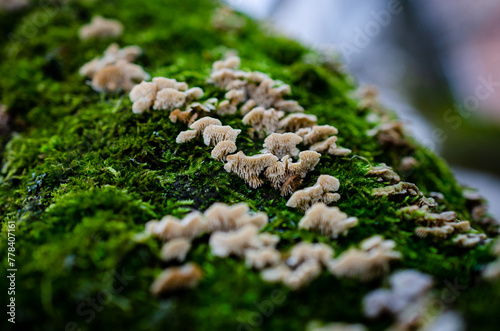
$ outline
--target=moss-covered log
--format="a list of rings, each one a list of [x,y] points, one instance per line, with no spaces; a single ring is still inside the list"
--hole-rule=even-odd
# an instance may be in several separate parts
[[[419,163],[410,171],[399,172],[403,181],[415,183],[424,195],[439,191],[444,197],[438,211],[456,211],[460,219],[471,220],[463,193],[445,162],[407,136],[405,146],[389,146],[366,134],[378,124],[367,120],[373,109],[362,107],[350,97],[355,87],[354,80],[310,49],[266,30],[241,15],[236,28],[221,29],[210,22],[218,3],[209,0],[113,1],[56,1],[35,3],[15,13],[1,13],[0,103],[7,105],[9,132],[2,136],[2,172],[0,180],[0,212],[2,216],[1,260],[7,267],[8,221],[15,222],[16,325],[9,323],[3,312],[2,331],[25,326],[35,330],[111,330],[241,329],[302,330],[310,321],[362,323],[374,330],[384,329],[392,323],[389,317],[372,321],[363,316],[361,302],[366,293],[386,284],[387,277],[366,283],[331,276],[326,270],[311,284],[295,292],[282,285],[265,283],[254,270],[247,269],[242,259],[213,257],[206,236],[196,239],[187,258],[202,267],[204,278],[196,289],[158,297],[150,296],[149,287],[161,270],[170,265],[160,260],[160,241],[136,239],[148,220],[170,215],[181,218],[191,210],[204,211],[215,202],[235,203],[245,202],[255,211],[267,212],[271,221],[263,230],[280,236],[279,250],[285,251],[299,241],[322,242],[332,247],[337,255],[375,233],[395,241],[403,259],[390,265],[391,270],[413,268],[435,277],[436,309],[453,308],[463,314],[470,330],[497,330],[500,305],[500,282],[490,283],[480,280],[481,267],[492,260],[488,246],[460,248],[450,240],[422,239],[414,234],[415,225],[401,218],[397,211],[416,202],[420,197],[389,198],[372,196],[372,190],[390,184],[365,175],[371,164],[385,163],[398,170],[404,157],[411,156]],[[344,212],[359,219],[359,226],[335,240],[297,228],[304,212],[286,207],[287,199],[268,185],[253,190],[239,177],[224,170],[224,164],[210,157],[211,148],[200,143],[176,144],[175,138],[186,126],[171,122],[167,110],[134,114],[127,94],[104,95],[94,92],[78,74],[79,67],[104,51],[112,40],[79,40],[78,29],[97,14],[119,20],[126,27],[122,36],[116,40],[121,46],[139,45],[145,52],[136,62],[154,77],[170,77],[204,89],[206,98],[223,98],[224,92],[206,82],[213,62],[220,59],[230,49],[238,51],[244,71],[261,71],[292,86],[292,98],[317,117],[319,124],[331,124],[339,130],[340,144],[353,152],[347,157],[323,155],[315,170],[307,175],[300,188],[314,185],[319,175],[328,174],[339,178],[341,199],[336,205]],[[265,140],[252,137],[238,114],[223,117],[223,123],[242,130],[237,141],[238,148],[249,155],[259,153]],[[1,292],[9,287],[6,267],[0,273]],[[452,301],[447,295],[449,283],[461,284]],[[270,314],[261,311],[268,300],[275,300]],[[471,223],[476,230],[485,231],[480,224]]]

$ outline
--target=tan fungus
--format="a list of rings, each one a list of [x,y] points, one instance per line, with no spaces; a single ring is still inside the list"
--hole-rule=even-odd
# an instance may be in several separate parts
[[[348,217],[346,213],[341,212],[339,208],[335,207],[331,208],[322,203],[317,203],[307,210],[304,216],[299,223],[299,228],[318,230],[322,235],[334,238],[336,238],[340,235],[346,235],[349,229],[356,226],[358,223],[358,219],[354,217]]]
[[[257,249],[249,249],[245,250],[244,254],[245,258],[245,263],[248,268],[255,268],[260,270],[267,266],[272,266],[278,264],[281,260],[281,256],[280,252],[273,247],[265,247]]]
[[[191,243],[188,239],[182,238],[176,238],[171,240],[170,240],[164,244],[162,248],[161,253],[162,260],[166,261],[177,260],[181,262],[185,260],[186,256],[191,248]]]
[[[242,121],[244,124],[252,126],[259,134],[261,138],[272,133],[277,131],[279,127],[279,119],[285,115],[282,111],[277,111],[272,108],[267,110],[262,107],[256,107],[243,117]]]
[[[330,125],[323,125],[319,126],[317,125],[313,125],[315,126],[300,129],[296,132],[299,136],[303,138],[303,141],[306,146],[309,146],[321,141],[329,137],[329,136],[338,134],[338,130],[334,127]]]
[[[372,190],[372,195],[377,197],[384,196],[400,195],[413,196],[417,196],[421,194],[418,188],[415,184],[406,182],[401,182],[395,185],[378,188]]]
[[[352,151],[349,149],[343,148],[339,146],[337,146],[336,142],[338,139],[338,137],[334,136],[331,137],[323,141],[316,143],[311,146],[310,145],[310,150],[312,150],[323,154],[327,153],[331,155],[340,156],[345,156],[349,155]]]
[[[266,138],[264,145],[265,148],[263,152],[266,153],[270,153],[276,155],[280,159],[287,155],[293,156],[297,156],[299,153],[299,149],[295,146],[302,142],[302,138],[294,133],[289,132],[284,134],[277,133],[273,133]]]
[[[250,248],[258,248],[262,246],[258,238],[258,228],[253,225],[247,225],[237,230],[226,232],[215,232],[210,236],[209,243],[212,254],[219,257],[227,257],[230,255],[243,256],[246,250]]]
[[[261,154],[253,156],[246,156],[241,150],[238,153],[227,157],[227,162],[223,168],[228,172],[234,172],[248,184],[253,188],[258,188],[264,183],[259,177],[264,170],[278,161],[277,157],[271,154]]]
[[[187,215],[181,220],[178,219],[172,216],[165,216],[160,221],[154,220],[147,222],[145,227],[147,233],[165,240],[168,240],[176,238],[185,238],[189,239],[194,238],[202,234],[207,229],[205,220],[203,218],[201,213],[197,212],[192,212]]]
[[[92,77],[91,85],[94,90],[98,92],[105,92],[130,91],[137,83],[145,79],[149,79],[149,75],[145,72],[141,66],[130,63],[124,60],[117,60],[116,63],[107,65],[95,72],[95,73]]]
[[[215,159],[220,161],[225,162],[226,160],[227,155],[234,153],[237,149],[237,147],[234,141],[221,141],[214,147],[211,153],[211,157]]]
[[[279,123],[279,128],[284,131],[290,132],[294,132],[302,128],[312,127],[316,125],[317,119],[316,115],[311,115],[300,113],[294,113],[289,115],[283,119]]]
[[[392,168],[388,166],[384,163],[383,163],[378,166],[374,167],[370,167],[370,169],[367,173],[366,175],[369,176],[378,177],[378,180],[381,181],[387,180],[391,182],[393,184],[395,184],[401,181],[400,177]]]
[[[456,236],[453,240],[454,243],[460,246],[467,248],[471,248],[476,246],[479,244],[488,242],[488,240],[487,236],[483,233],[469,233],[465,234],[460,234]]]
[[[337,193],[331,193],[338,190],[340,184],[337,178],[327,175],[320,175],[315,185],[302,190],[296,191],[290,198],[287,202],[287,207],[298,208],[306,210],[314,204],[320,202],[327,204],[338,201],[340,199],[340,195]]]
[[[295,164],[288,155],[284,157],[265,170],[264,175],[271,183],[272,186],[276,189],[281,189],[283,196],[293,193],[297,185],[300,184],[302,178],[305,178],[308,172],[312,171],[318,163],[321,155],[319,153],[312,151],[304,151],[299,153],[299,159]],[[290,182],[289,179],[296,182],[294,183]]]
[[[339,277],[357,278],[364,281],[367,281],[385,274],[389,271],[389,262],[393,260],[397,260],[401,258],[401,254],[393,250],[395,243],[391,240],[385,240],[380,236],[373,236],[361,242],[361,249],[351,248],[344,252],[337,258],[333,260],[329,263],[329,269],[331,273]]]
[[[117,37],[121,35],[123,31],[123,25],[117,20],[111,19],[107,19],[101,16],[94,16],[89,24],[82,26],[79,31],[79,37],[83,40],[94,38],[100,38]]]
[[[194,139],[198,136],[198,132],[195,130],[186,130],[188,131],[183,131],[179,133],[179,134],[176,138],[176,143],[180,144],[183,143],[190,141]]]
[[[329,263],[333,256],[333,249],[329,246],[322,243],[318,243],[314,244],[305,242],[300,242],[291,249],[289,258],[287,260],[287,264],[293,267],[298,265],[308,260],[312,259],[317,261],[321,263],[326,266]]]
[[[210,146],[216,146],[219,142],[224,141],[231,141],[235,142],[241,130],[237,129],[233,129],[233,128],[229,126],[225,126],[215,125],[212,124],[207,126],[203,132],[203,138],[205,145]]]
[[[150,291],[153,295],[158,295],[163,292],[168,292],[173,291],[184,288],[193,288],[198,284],[202,277],[202,271],[196,264],[192,263],[188,263],[181,267],[173,267],[165,269],[155,280],[151,286]]]

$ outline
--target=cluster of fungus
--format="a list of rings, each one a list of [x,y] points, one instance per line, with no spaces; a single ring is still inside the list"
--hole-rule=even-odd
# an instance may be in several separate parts
[[[151,220],[145,224],[145,234],[161,239],[165,242],[161,251],[161,258],[165,261],[184,261],[191,247],[191,240],[211,232],[209,243],[215,256],[224,256],[244,254],[247,249],[257,250],[261,248],[268,250],[274,246],[280,240],[276,237],[268,234],[258,234],[259,230],[268,223],[268,216],[263,213],[250,213],[248,205],[242,203],[230,206],[217,202],[203,213],[195,211],[190,213],[180,220],[172,216],[166,216],[160,220]],[[190,263],[180,268],[176,267],[170,267],[160,274],[151,287],[151,293],[156,294],[175,290],[179,288],[192,287],[197,284],[202,275],[200,269],[194,264]],[[253,264],[260,265],[259,257],[249,256],[249,260]]]
[[[351,248],[344,252],[336,259],[327,264],[330,272],[335,275],[341,277],[355,278],[363,281],[367,281],[380,276],[388,272],[390,261],[401,259],[401,253],[394,250],[396,245],[394,241],[390,240],[385,240],[379,235],[374,236],[364,240],[360,244],[360,249],[355,248]]]
[[[349,229],[355,227],[358,223],[358,219],[354,217],[349,217],[337,207],[328,207],[323,203],[317,203],[307,210],[304,216],[299,223],[299,228],[310,229],[319,231],[324,236],[336,238],[340,235],[345,235],[348,233]]]
[[[239,70],[240,59],[234,55],[225,60],[215,62],[209,80],[213,84],[226,91],[226,100],[210,99],[203,102],[192,102],[203,97],[203,90],[197,87],[189,89],[186,83],[162,77],[153,78],[152,82],[144,81],[134,87],[129,95],[133,104],[132,109],[134,113],[141,113],[149,109],[170,111],[169,120],[188,125],[189,130],[180,132],[176,139],[179,144],[201,138],[205,145],[213,147],[211,157],[225,163],[224,167],[226,171],[235,173],[253,188],[258,188],[267,182],[284,196],[292,194],[306,176],[318,164],[322,152],[343,157],[352,151],[336,146],[338,130],[330,125],[317,125],[315,116],[301,113],[294,113],[282,119],[286,112],[300,112],[304,110],[295,100],[283,100],[283,96],[290,93],[290,87],[259,72],[246,72]],[[261,154],[249,156],[237,148],[236,140],[241,130],[224,125],[213,115],[233,114],[239,110],[243,116],[242,123],[250,126],[261,138],[265,138]],[[312,194],[308,207],[315,202],[332,203],[341,196],[331,193],[336,190],[325,189],[319,194],[316,186],[298,196],[300,202],[290,202],[290,204],[305,209],[302,205],[306,195]],[[310,150],[300,151],[297,145],[303,144]]]
[[[340,183],[338,179],[329,175],[322,175],[319,176],[315,185],[305,188],[306,189],[296,191],[290,198],[287,203],[287,207],[298,208],[305,211],[313,205],[321,202],[325,204],[329,204],[338,201],[341,197],[339,193],[332,193],[338,191],[340,187]]]
[[[91,80],[91,87],[98,92],[130,91],[133,112],[139,114],[151,109],[169,111],[169,120],[186,125],[188,129],[179,133],[175,141],[180,144],[198,139],[212,148],[211,157],[224,163],[224,169],[237,175],[255,190],[267,183],[284,196],[291,195],[286,206],[306,211],[297,228],[319,232],[323,236],[336,239],[357,225],[358,219],[347,215],[338,208],[326,206],[339,200],[340,181],[333,176],[321,175],[313,186],[300,190],[296,190],[307,175],[320,161],[321,155],[348,156],[352,151],[337,145],[338,130],[330,125],[318,125],[316,116],[304,113],[304,109],[297,101],[284,99],[291,94],[291,87],[260,72],[246,72],[239,69],[242,60],[235,55],[214,63],[208,82],[225,91],[224,100],[213,98],[201,102],[205,91],[198,87],[190,88],[186,83],[158,76],[149,81],[149,75],[138,65],[131,63],[143,52],[137,45],[120,49],[117,44],[111,44],[101,58],[96,58],[80,68],[80,74]],[[194,239],[209,234],[208,243],[212,255],[222,258],[234,257],[244,259],[246,267],[259,270],[262,279],[269,282],[281,282],[292,289],[298,289],[311,282],[320,275],[324,266],[333,276],[368,281],[388,273],[391,261],[401,260],[401,253],[395,250],[395,242],[376,235],[361,241],[358,248],[351,247],[334,258],[334,250],[324,243],[297,242],[287,253],[277,249],[280,239],[277,235],[259,232],[270,222],[266,213],[253,213],[245,202],[231,206],[216,202],[203,213],[194,211],[180,219],[170,216],[146,222],[145,234],[163,240],[160,256],[165,263],[186,263],[180,266],[170,266],[160,273],[151,285],[150,292],[155,295],[180,289],[195,287],[203,277],[202,269],[193,262],[186,262]],[[455,212],[434,213],[429,210],[438,206],[434,200],[423,195],[415,184],[404,182],[393,169],[384,164],[370,168],[366,174],[390,185],[372,190],[375,197],[420,197],[419,203],[399,210],[401,217],[419,224],[414,232],[420,237],[434,236],[444,238],[460,232],[453,240],[458,246],[471,247],[488,241],[485,234],[472,232],[469,221],[458,221]],[[363,301],[365,315],[373,319],[385,312],[395,317],[395,329],[409,329],[421,326],[432,283],[431,277],[412,270],[394,273],[390,279],[391,289],[379,289],[368,294]],[[359,108],[371,108],[378,125],[367,134],[376,137],[383,146],[412,147],[405,134],[402,122],[392,121],[379,104],[375,89],[369,88],[362,90]],[[236,141],[241,130],[223,124],[217,117],[238,113],[242,115],[242,123],[251,127],[250,134],[264,140],[262,152],[256,155],[247,155],[237,148]],[[123,24],[97,16],[80,29],[80,39],[116,37],[123,32]],[[217,29],[233,30],[241,28],[246,22],[228,8],[217,11],[211,22]],[[484,278],[497,280],[500,276],[500,258],[486,267],[483,273]],[[313,329],[318,330],[365,330],[363,325],[334,324]],[[405,157],[400,168],[406,171],[416,166],[418,162],[412,157]],[[474,205],[478,220],[485,220],[483,205]],[[5,1],[0,1],[0,8],[23,1]],[[500,241],[493,248],[494,254],[500,257]],[[302,145],[308,150],[300,151]]]
[[[105,51],[102,57],[98,57],[82,66],[79,71],[80,75],[85,77],[91,80],[90,84],[95,91],[100,92],[107,93],[125,91],[130,91],[135,85],[143,80],[149,79],[149,75],[144,71],[142,67],[136,64],[132,63],[142,52],[141,48],[137,46],[128,46],[121,49],[117,44],[111,44]]]
[[[389,330],[425,330],[429,331],[433,330],[461,330],[463,324],[462,317],[457,313],[450,310],[436,314],[435,310],[431,309],[432,305],[432,301],[436,299],[431,291],[433,284],[433,278],[414,269],[397,271],[389,278],[390,289],[381,288],[368,293],[363,300],[363,308],[365,316],[373,319],[388,314],[394,318],[394,323]]]
[[[445,239],[455,234],[459,233],[453,240],[453,242],[462,247],[473,247],[480,243],[487,243],[487,236],[483,233],[474,233],[469,221],[457,220],[457,214],[452,211],[436,213],[430,211],[431,206],[425,205],[421,206],[413,205],[399,209],[399,213],[404,220],[411,221],[421,225],[415,228],[415,234],[421,238],[425,238],[429,236]]]
[[[82,40],[92,39],[93,38],[100,38],[102,39],[107,38],[118,37],[122,34],[123,30],[123,25],[119,21],[112,19],[107,19],[101,16],[94,16],[89,24],[82,26],[79,31],[79,35]]]
[[[414,270],[404,270],[393,273],[389,280],[391,289],[378,289],[371,292],[366,295],[363,300],[364,313],[367,318],[375,318],[380,316],[386,312],[393,316],[396,324],[394,327],[399,330],[408,330],[417,326],[421,326],[421,319],[423,318],[430,300],[429,292],[432,287],[433,283],[432,277]]]
[[[222,258],[234,257],[244,259],[246,267],[261,270],[262,279],[269,282],[282,282],[292,289],[297,289],[313,281],[322,272],[322,266],[326,267],[333,274],[339,277],[351,277],[365,279],[377,277],[388,271],[390,261],[399,258],[400,254],[392,249],[396,246],[393,241],[385,240],[378,236],[367,239],[361,243],[361,250],[351,249],[343,253],[337,259],[333,258],[334,252],[330,246],[322,243],[314,243],[300,242],[293,246],[289,252],[280,252],[276,247],[280,240],[278,236],[259,231],[268,224],[270,218],[264,213],[252,213],[244,202],[231,206],[221,203],[215,203],[203,213],[195,211],[188,214],[181,220],[171,216],[166,216],[160,220],[153,220],[146,223],[145,234],[165,241],[161,250],[161,259],[167,262],[184,262],[192,245],[191,241],[206,234],[210,234],[208,242],[212,255]],[[326,236],[335,238],[357,224],[357,218],[348,218],[336,208],[328,209],[320,214],[313,206],[298,226],[307,229],[316,229]],[[181,267],[170,267],[163,271],[154,282],[151,288],[153,295],[184,288],[190,288],[196,285],[201,277],[201,271],[196,265],[189,263]],[[317,204],[321,208],[328,208],[321,204]]]
[[[191,88],[184,82],[177,82],[176,80],[162,77],[154,77],[151,82],[142,81],[141,83],[133,87],[129,95],[130,98],[133,103],[132,109],[134,113],[142,113],[148,110],[152,107],[155,110],[167,110],[171,111],[178,108],[182,108],[194,100],[200,99],[204,93],[202,89],[198,87]],[[196,106],[190,106],[193,108]]]

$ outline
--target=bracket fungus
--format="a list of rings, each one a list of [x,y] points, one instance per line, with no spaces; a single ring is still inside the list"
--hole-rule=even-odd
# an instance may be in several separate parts
[[[220,161],[225,162],[228,155],[233,153],[237,151],[237,147],[234,141],[226,140],[227,141],[222,141],[217,144],[213,149],[211,153],[211,157],[215,159]]]
[[[129,94],[129,99],[133,102],[132,111],[135,113],[141,113],[145,110],[149,109],[153,104],[155,100],[157,91],[157,85],[153,82],[146,82],[144,81],[134,86]]]
[[[227,257],[230,255],[243,256],[246,249],[255,248],[262,246],[258,238],[258,233],[259,229],[255,226],[250,224],[234,231],[224,232],[219,232],[219,231],[212,233],[209,240],[209,244],[213,255],[220,257]]]
[[[412,269],[399,271],[390,276],[390,281],[391,289],[378,289],[371,292],[366,295],[363,300],[363,308],[365,316],[372,318],[376,318],[385,313],[390,313],[395,319],[398,326],[393,329],[402,330],[414,329],[415,324],[419,322],[418,320],[424,317],[425,308],[429,303],[429,296],[433,283],[432,277]]]
[[[101,16],[94,16],[89,24],[84,25],[80,28],[79,33],[80,39],[84,40],[94,38],[101,38],[118,37],[122,34],[123,30],[123,25],[117,20],[111,19],[107,19]]]
[[[284,284],[294,290],[304,286],[304,285],[308,284],[316,278],[318,277],[322,270],[321,265],[319,262],[313,259],[309,259],[298,265],[298,267],[286,275],[282,280]]]
[[[301,113],[294,113],[289,115],[283,119],[279,123],[279,128],[284,131],[290,132],[294,132],[300,129],[315,126],[318,118],[314,115],[305,114]]]
[[[255,268],[260,270],[267,266],[275,265],[281,261],[281,256],[280,252],[273,247],[264,247],[257,249],[249,249],[245,250],[244,254],[245,258],[245,263],[248,268]]]
[[[91,81],[92,88],[96,91],[105,93],[121,91],[129,91],[139,82],[150,77],[141,66],[120,59],[114,63],[105,66],[94,74]]]
[[[265,170],[264,175],[266,179],[270,181],[271,185],[276,189],[281,189],[281,194],[285,196],[294,192],[296,188],[300,183],[302,179],[306,177],[307,173],[313,170],[318,163],[321,155],[313,151],[304,151],[299,153],[299,160],[294,163],[288,155],[283,157],[281,160],[276,162]]]
[[[302,140],[306,146],[310,146],[327,138],[330,136],[338,134],[338,130],[334,127],[330,125],[313,125],[315,126],[300,129],[295,133],[304,139]]]
[[[322,203],[317,203],[307,210],[304,217],[299,221],[299,228],[318,230],[322,235],[334,238],[336,238],[340,235],[346,235],[351,228],[355,227],[358,223],[358,219],[354,217],[348,217],[348,215],[340,211],[339,207],[328,207]]]
[[[183,143],[190,141],[196,138],[198,135],[197,131],[193,130],[186,130],[188,131],[183,131],[179,133],[179,134],[176,138],[176,143],[180,144]]]
[[[388,272],[390,261],[401,259],[401,253],[393,250],[395,246],[395,242],[391,240],[383,240],[382,237],[377,235],[364,240],[360,243],[361,249],[351,248],[344,252],[337,258],[331,261],[328,267],[331,273],[339,277],[357,278],[363,281],[367,281],[380,276]]]
[[[308,260],[312,259],[317,261],[321,263],[326,266],[333,256],[334,251],[331,247],[325,244],[321,243],[316,243],[314,244],[305,242],[301,242],[292,247],[290,254],[287,260],[287,264],[291,266],[296,266]]]
[[[345,156],[349,155],[352,151],[349,149],[343,148],[339,146],[337,146],[336,142],[338,139],[338,137],[334,136],[331,137],[323,141],[318,142],[310,146],[310,151],[311,150],[324,154],[328,154],[336,156]]]
[[[268,216],[264,213],[257,213],[253,214],[249,212],[249,208],[247,204],[243,203],[239,203],[231,206],[221,203],[215,203],[205,211],[204,216],[207,222],[207,229],[209,232],[218,231],[228,231],[240,228],[250,224],[255,226],[260,229],[268,223]]]
[[[213,65],[213,70],[210,76],[209,82],[224,90],[228,91],[235,90],[231,94],[227,96],[229,100],[220,106],[219,113],[235,113],[237,104],[241,102],[245,103],[242,110],[243,116],[254,107],[274,108],[288,112],[294,112],[303,111],[303,109],[296,101],[290,100],[284,100],[283,97],[291,93],[290,86],[274,80],[265,74],[258,72],[245,72],[238,69],[241,61],[237,56],[232,56],[222,61],[216,61]]]
[[[233,128],[229,126],[213,125],[213,124],[206,127],[203,132],[203,138],[205,145],[210,146],[216,146],[219,142],[224,141],[231,141],[235,142],[241,130],[237,129],[233,129]]]
[[[275,155],[269,154],[260,154],[252,156],[246,156],[241,150],[237,154],[229,155],[227,158],[227,162],[224,166],[224,169],[228,172],[234,172],[241,178],[251,187],[255,189],[259,187],[264,183],[260,176],[263,171],[268,167],[274,164],[278,159]]]
[[[210,117],[203,117],[193,123],[189,126],[191,130],[184,131],[180,132],[176,139],[176,143],[183,143],[194,139],[199,136],[202,136],[204,132],[207,127],[212,125],[217,126],[221,126],[220,120]]]
[[[164,261],[168,261],[175,260],[181,261],[181,262],[185,260],[186,256],[191,248],[191,243],[188,239],[182,238],[177,238],[170,240],[163,245],[161,252],[161,256]]]
[[[491,239],[488,239],[486,235],[483,233],[468,233],[464,234],[460,234],[456,236],[453,240],[454,243],[462,247],[469,248],[476,246],[481,243],[486,243]]]
[[[456,232],[466,232],[471,230],[470,222],[466,221],[456,221],[457,215],[455,212],[451,211],[439,213],[433,213],[429,212],[429,206],[425,205],[421,207],[414,205],[413,206],[405,207],[399,210],[398,213],[403,219],[413,221],[416,223],[424,225],[416,228],[414,233],[419,237],[424,238],[430,235],[442,238],[446,238]]]
[[[117,44],[111,44],[105,51],[101,58],[96,58],[82,66],[79,71],[80,75],[85,77],[91,79],[91,85],[93,89],[99,92],[107,92],[130,91],[139,81],[149,79],[149,75],[145,72],[141,66],[132,63],[143,51],[137,46],[130,46],[120,49]]]
[[[277,133],[273,133],[266,138],[264,145],[265,149],[262,151],[265,153],[270,153],[276,155],[280,159],[287,155],[293,156],[297,156],[299,153],[299,149],[295,146],[302,142],[302,138],[294,133],[289,132],[284,134]]]
[[[193,288],[198,284],[202,277],[202,271],[195,263],[189,263],[181,267],[173,267],[165,269],[155,280],[151,286],[150,290],[152,294],[157,295],[161,294],[163,292],[167,292],[174,291],[179,289],[188,288]]]
[[[183,107],[191,101],[199,99],[203,96],[203,90],[197,87],[189,89],[187,84],[184,82],[177,82],[176,80],[163,77],[154,77],[151,82],[146,82],[144,81],[139,84],[134,86],[129,95],[130,99],[133,103],[133,107],[132,109],[134,113],[141,113],[152,108],[155,110],[172,110]]]
[[[338,201],[341,196],[337,193],[331,193],[338,191],[340,184],[337,178],[327,175],[320,175],[315,185],[302,190],[296,191],[287,202],[287,207],[298,208],[306,210],[316,203],[321,202],[328,204]]]
[[[330,263],[333,255],[333,251],[329,246],[320,243],[314,244],[302,242],[293,247],[290,252],[288,259],[266,269],[261,272],[261,278],[268,282],[282,282],[292,289],[297,289],[309,283],[317,277],[321,272],[322,268],[322,264],[326,266]]]
[[[409,196],[420,196],[420,191],[416,185],[412,183],[405,182],[401,182],[397,184],[380,188],[376,188],[372,190],[372,195],[377,197],[388,196],[400,195]]]
[[[279,127],[279,122],[280,118],[284,116],[284,112],[280,111],[276,111],[274,108],[268,109],[261,107],[256,107],[244,116],[242,120],[243,124],[249,125],[253,127],[258,133],[261,138],[272,133],[277,131]]]
[[[378,177],[378,181],[382,181],[387,180],[391,182],[391,184],[395,184],[401,181],[400,177],[392,168],[388,166],[384,163],[383,163],[378,166],[374,167],[370,167],[369,171],[365,174],[368,176]]]
[[[383,123],[371,130],[367,132],[368,136],[377,137],[380,144],[384,146],[395,147],[405,147],[413,149],[411,143],[407,137],[404,131],[404,126],[402,122],[398,121],[394,121],[392,122]]]
[[[202,214],[198,212],[193,212],[185,216],[182,220],[181,220],[169,215],[164,217],[159,221],[153,220],[146,223],[146,233],[148,233],[165,240],[169,240],[175,238],[185,238],[190,239],[198,236],[206,231],[206,223],[202,216]]]

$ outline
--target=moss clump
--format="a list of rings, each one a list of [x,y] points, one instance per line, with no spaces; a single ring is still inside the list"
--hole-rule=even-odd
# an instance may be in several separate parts
[[[416,183],[423,192],[439,191],[446,196],[440,208],[455,211],[463,218],[468,218],[461,189],[442,160],[418,145],[415,150],[387,149],[366,134],[374,125],[365,120],[368,110],[360,110],[348,96],[354,87],[350,78],[326,65],[302,61],[311,51],[287,39],[269,35],[247,18],[245,27],[234,31],[219,31],[207,23],[217,4],[211,1],[80,1],[34,6],[12,15],[1,14],[0,32],[9,39],[0,41],[0,102],[8,106],[12,131],[19,132],[2,140],[2,175],[0,183],[0,211],[3,217],[2,236],[6,236],[6,223],[11,220],[16,221],[17,311],[16,325],[46,330],[77,326],[81,329],[181,329],[188,325],[194,329],[226,329],[248,324],[251,328],[301,330],[309,320],[362,322],[374,329],[383,329],[390,324],[390,320],[368,321],[361,316],[361,299],[369,291],[382,285],[380,280],[365,284],[324,274],[307,288],[293,292],[279,285],[266,284],[240,260],[216,258],[210,254],[206,235],[195,242],[188,258],[202,266],[205,277],[196,290],[159,298],[150,297],[148,289],[155,276],[166,266],[159,258],[160,244],[152,240],[143,242],[134,240],[134,235],[142,230],[146,221],[168,214],[181,217],[193,209],[204,210],[217,201],[228,203],[247,202],[252,209],[266,212],[272,221],[264,230],[281,236],[279,248],[285,250],[300,240],[324,242],[334,248],[337,254],[375,233],[395,240],[404,257],[393,268],[415,268],[435,276],[437,292],[456,281],[466,287],[453,302],[445,302],[446,306],[457,307],[464,313],[469,326],[481,325],[481,329],[496,329],[495,316],[500,306],[498,285],[476,284],[481,265],[491,260],[486,248],[459,249],[448,241],[421,240],[413,234],[414,225],[400,220],[395,211],[414,202],[415,198],[398,199],[374,199],[370,193],[373,188],[386,185],[364,175],[370,163],[385,162],[396,167],[404,156],[413,155],[421,165],[402,179]],[[118,41],[122,46],[136,44],[146,51],[137,61],[153,76],[167,76],[205,89],[205,97],[222,97],[222,92],[204,83],[212,65],[228,49],[238,49],[245,69],[262,71],[293,86],[293,96],[308,112],[318,116],[318,123],[335,125],[341,134],[340,144],[363,158],[337,158],[324,155],[315,170],[308,175],[302,186],[312,185],[320,174],[334,175],[341,181],[339,209],[359,219],[360,225],[344,237],[334,240],[297,228],[302,212],[287,208],[285,199],[268,186],[255,190],[248,188],[241,179],[224,171],[223,164],[210,158],[210,149],[201,144],[176,145],[175,138],[184,127],[170,122],[167,111],[133,115],[128,97],[121,95],[104,96],[93,92],[78,75],[78,68],[104,50],[111,41],[79,41],[77,31],[95,14],[118,19],[125,25],[125,33]],[[224,124],[243,130],[237,146],[248,154],[258,153],[264,140],[250,138],[238,115],[224,117]],[[269,318],[259,313],[259,305],[274,296],[281,297]],[[0,274],[0,288],[7,288],[6,272],[3,268]],[[12,329],[12,325],[2,318],[2,330]],[[6,253],[7,243],[1,240],[0,250]],[[36,28],[29,36],[26,31],[35,24]],[[43,14],[44,20],[34,21]]]

